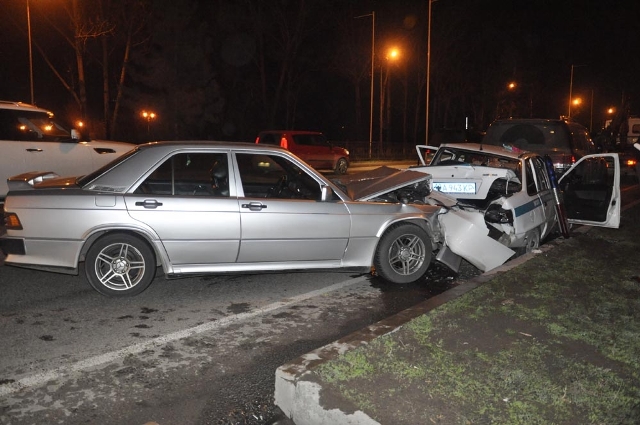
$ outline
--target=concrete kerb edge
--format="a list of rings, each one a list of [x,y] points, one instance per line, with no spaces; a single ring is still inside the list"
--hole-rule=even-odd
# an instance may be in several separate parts
[[[394,315],[301,356],[279,367],[275,374],[275,404],[283,411],[285,415],[295,421],[297,417],[300,424],[329,425],[339,424],[362,425],[379,424],[363,412],[359,411],[349,414],[336,409],[326,410],[320,403],[320,393],[322,386],[313,380],[313,369],[321,364],[331,360],[348,351],[367,344],[376,338],[394,332],[410,321],[449,301],[457,298],[493,279],[496,275],[512,269],[541,254],[549,251],[562,244],[567,239],[559,238],[541,246],[539,250],[521,256],[499,267],[460,284],[438,295]],[[572,230],[572,233],[584,234],[590,230],[591,226],[578,226]],[[640,199],[627,205],[620,210],[624,211],[640,203]]]

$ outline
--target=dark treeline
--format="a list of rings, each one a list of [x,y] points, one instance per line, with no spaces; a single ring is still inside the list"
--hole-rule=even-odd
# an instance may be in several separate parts
[[[281,128],[324,130],[330,139],[341,141],[368,140],[372,117],[373,141],[387,149],[406,149],[425,140],[428,0],[181,0],[67,0],[54,6],[45,2],[30,1],[36,103],[73,119],[88,121],[93,136],[120,140],[179,139],[253,140],[259,130]],[[637,91],[638,57],[620,62],[620,56],[639,32],[621,6],[575,1],[564,2],[487,0],[440,0],[432,2],[429,129],[469,126],[483,130],[497,116],[557,117],[566,112],[571,65],[581,65],[574,69],[573,91],[596,99],[587,106],[599,110]],[[28,61],[25,57],[26,21],[23,2],[3,0],[12,19],[0,25],[5,42],[0,54],[17,58],[0,66],[4,81],[13,81],[1,90],[0,99],[29,101]],[[375,11],[374,113],[370,108],[372,11]],[[571,113],[585,124],[594,117],[585,108]],[[609,28],[614,39],[602,44],[600,28]],[[401,52],[397,61],[387,59],[388,49],[394,45]],[[140,115],[144,109],[157,113],[156,119],[147,121]],[[506,88],[511,80],[517,83],[515,90]],[[599,22],[588,21],[597,15]]]

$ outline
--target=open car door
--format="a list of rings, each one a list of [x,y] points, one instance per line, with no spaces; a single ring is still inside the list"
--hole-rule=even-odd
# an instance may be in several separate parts
[[[416,145],[416,149],[419,161],[421,165],[418,166],[428,166],[435,153],[438,149],[438,147],[431,146],[425,145]]]
[[[603,227],[618,228],[620,223],[621,194],[620,189],[620,165],[618,153],[605,153],[585,156],[575,163],[559,180],[559,185],[563,193],[564,206],[569,223],[599,226]]]

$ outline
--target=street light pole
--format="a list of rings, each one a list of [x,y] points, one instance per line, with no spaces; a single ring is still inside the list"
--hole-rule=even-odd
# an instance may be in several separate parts
[[[570,82],[569,99],[568,118],[572,117],[571,116],[571,104],[573,100],[572,97],[573,77],[575,67],[580,67],[585,66],[587,65],[573,65],[572,63],[571,67]]]
[[[428,145],[429,129],[429,114],[430,82],[430,61],[431,39],[431,24],[432,8],[432,4],[434,0],[428,0],[429,3],[428,8],[428,29],[427,52],[426,79],[426,98],[425,129],[425,144]]]
[[[371,60],[371,67],[370,90],[370,114],[369,137],[369,159],[373,158],[372,157],[372,145],[373,123],[374,101],[374,69],[375,47],[375,11],[373,11],[369,14],[361,15],[355,18],[359,18],[371,16],[372,18],[372,37]]]
[[[31,28],[30,11],[30,2],[31,1],[27,0],[27,13],[28,35],[28,44],[29,60],[30,80],[30,84],[31,104],[35,104],[34,95],[34,88],[33,71],[32,48]]]

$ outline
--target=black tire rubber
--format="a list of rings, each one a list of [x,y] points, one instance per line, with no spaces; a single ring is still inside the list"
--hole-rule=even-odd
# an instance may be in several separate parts
[[[424,276],[431,262],[431,241],[426,231],[414,224],[398,224],[391,227],[383,234],[378,245],[374,259],[374,264],[377,274],[384,279],[392,283],[402,284],[416,282]]]
[[[344,158],[340,158],[336,163],[335,169],[334,170],[335,174],[341,175],[346,173],[348,168],[348,163],[346,159]]]
[[[89,284],[98,292],[106,296],[117,297],[133,296],[141,293],[149,286],[154,279],[157,267],[153,250],[145,241],[138,237],[123,233],[115,233],[101,237],[90,247],[87,253],[84,266],[84,275]]]

